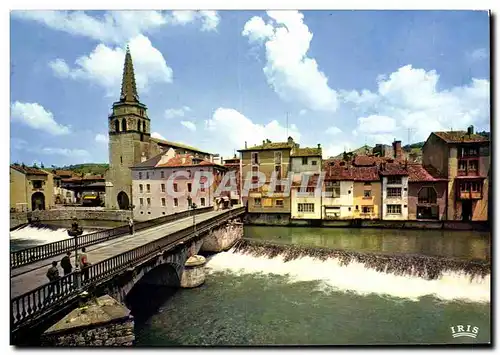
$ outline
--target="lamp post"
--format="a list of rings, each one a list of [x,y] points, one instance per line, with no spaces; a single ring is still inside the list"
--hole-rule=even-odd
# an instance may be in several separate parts
[[[191,204],[191,205],[193,217],[193,222],[194,232],[196,233],[195,215],[195,210],[197,207],[198,206],[194,203]]]
[[[82,235],[83,231],[83,229],[78,225],[77,218],[73,216],[73,222],[70,229],[67,230],[68,235],[72,237],[74,237],[75,251],[75,271],[79,270],[78,255],[78,236]]]

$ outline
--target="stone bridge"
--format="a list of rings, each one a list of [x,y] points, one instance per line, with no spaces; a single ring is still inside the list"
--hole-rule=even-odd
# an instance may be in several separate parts
[[[242,226],[231,223],[246,212],[243,207],[235,207],[229,210],[210,211],[198,215],[194,218],[190,216],[157,226],[153,226],[138,232],[133,235],[129,234],[90,245],[86,250],[91,266],[82,272],[74,272],[50,283],[46,279],[45,274],[52,260],[60,260],[64,254],[59,254],[49,258],[19,266],[11,270],[11,342],[15,343],[33,332],[42,331],[80,303],[82,293],[88,293],[91,297],[106,294],[123,303],[126,296],[136,284],[141,283],[179,287],[182,279],[187,259],[202,250],[217,252],[230,247],[242,233]]]

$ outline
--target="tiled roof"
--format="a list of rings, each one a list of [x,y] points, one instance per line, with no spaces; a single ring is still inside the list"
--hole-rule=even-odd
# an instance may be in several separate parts
[[[339,166],[335,165],[337,166],[329,166],[324,169],[325,173],[325,181],[336,180],[353,180],[352,167],[353,166]]]
[[[408,164],[408,170],[409,182],[425,182],[442,181],[446,181],[447,179],[435,176],[433,176],[425,167],[420,164]]]
[[[182,167],[205,166],[214,166],[222,168],[226,168],[224,166],[210,161],[202,158],[196,157],[190,154],[178,154],[173,157],[166,162],[160,165],[161,158],[166,153],[164,152],[144,162],[136,164],[133,168],[151,168],[174,167]],[[193,162],[193,160],[200,160],[200,162]]]
[[[159,144],[160,145],[166,145],[171,146],[175,148],[180,148],[192,151],[210,155],[211,153],[206,152],[198,149],[194,147],[179,143],[165,140],[157,138],[151,138],[151,140]]]
[[[444,131],[442,132],[433,132],[436,136],[443,140],[447,143],[462,143],[483,142],[488,142],[489,139],[481,135],[475,134],[470,135],[465,131]]]
[[[56,169],[52,171],[54,174],[61,177],[72,176],[74,175],[73,171],[67,170]]]
[[[133,168],[154,168],[159,162],[164,154],[166,154],[166,152],[163,152],[143,162],[138,163],[133,166]]]
[[[376,166],[372,166],[368,167],[354,167],[353,170],[353,177],[354,181],[379,181],[380,179],[378,172],[378,167]]]
[[[318,174],[310,175],[307,181],[307,186],[301,186],[303,177],[302,174],[294,174],[293,180],[292,183],[292,187],[317,187],[319,178],[321,176]]]
[[[294,147],[295,143],[282,142],[272,142],[266,141],[268,142],[263,142],[263,144],[243,149],[238,150],[239,152],[244,151],[268,150],[288,149],[292,149]]]
[[[297,157],[317,156],[322,156],[322,149],[320,148],[310,148],[307,147],[303,148],[294,148],[291,155]]]
[[[24,174],[29,175],[48,175],[47,173],[37,168],[30,167],[13,164],[9,166],[10,167]]]
[[[408,175],[408,170],[405,166],[401,164],[396,162],[397,163],[383,163],[380,167],[379,171],[380,175],[386,176],[393,175],[397,175],[404,176]]]

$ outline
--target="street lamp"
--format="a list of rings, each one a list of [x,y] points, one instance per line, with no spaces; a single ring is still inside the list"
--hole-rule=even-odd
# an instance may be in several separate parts
[[[77,218],[73,216],[73,222],[70,229],[67,230],[67,232],[70,237],[74,237],[75,245],[75,270],[78,270],[79,265],[78,260],[78,236],[82,235],[83,231],[83,229],[78,225]]]
[[[197,205],[193,202],[190,207],[191,207],[193,212],[192,211],[193,217],[193,222],[194,232],[196,233],[195,215],[195,210],[197,207]]]

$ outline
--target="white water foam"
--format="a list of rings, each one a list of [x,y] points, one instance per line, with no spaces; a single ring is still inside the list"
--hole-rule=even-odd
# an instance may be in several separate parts
[[[321,288],[325,291],[332,289],[347,292],[354,292],[361,295],[365,295],[373,293],[418,301],[421,296],[433,296],[444,301],[452,301],[459,300],[469,302],[490,303],[490,274],[484,278],[476,277],[472,280],[465,273],[449,272],[444,273],[438,280],[428,280],[415,276],[401,276],[377,271],[370,268],[365,268],[363,264],[354,261],[345,266],[341,266],[338,259],[331,258],[324,261],[310,257],[304,257],[285,262],[282,257],[268,258],[263,256],[257,257],[247,254],[231,251],[215,254],[207,263],[207,268],[210,273],[221,271],[231,272],[235,274],[271,274],[289,276],[290,282],[311,281],[321,281]]]
[[[58,241],[68,239],[67,229],[62,228],[54,229],[44,228],[40,228],[29,226],[27,226],[10,232],[10,238],[12,241],[19,240],[27,240],[32,241],[38,244],[44,244]],[[87,234],[93,231],[87,230],[83,230],[83,234]]]

